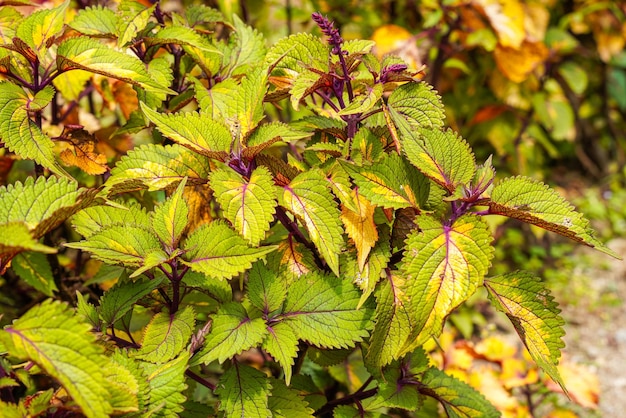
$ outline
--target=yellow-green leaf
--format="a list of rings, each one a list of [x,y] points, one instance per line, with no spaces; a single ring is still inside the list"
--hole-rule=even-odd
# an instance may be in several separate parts
[[[559,314],[560,312],[549,291],[544,285],[541,279],[528,272],[517,271],[485,279],[484,285],[488,292],[489,299],[497,310],[505,313],[513,324],[522,341],[537,364],[556,382],[566,391],[557,367],[561,353],[560,351],[565,345],[561,338],[565,335],[563,327],[565,323]]]
[[[423,215],[416,218],[419,229],[409,236],[403,261],[402,271],[406,278],[404,287],[405,299],[413,324],[413,329],[403,351],[407,352],[427,341],[432,336],[437,336],[441,333],[445,319],[453,310],[470,297],[481,283],[489,267],[494,250],[491,245],[492,237],[485,222],[475,215],[466,215],[458,219],[451,225],[443,224],[435,218],[428,215]]]

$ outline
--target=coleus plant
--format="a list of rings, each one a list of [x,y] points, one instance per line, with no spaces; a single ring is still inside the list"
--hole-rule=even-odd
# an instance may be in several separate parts
[[[312,15],[325,37],[295,34],[267,48],[263,37],[235,16],[228,20],[209,7],[193,6],[179,13],[124,0],[114,10],[97,5],[72,13],[69,1],[24,17],[17,8],[25,3],[15,0],[0,8],[0,74],[0,139],[7,155],[34,162],[34,177],[0,187],[0,269],[50,298],[32,307],[0,332],[0,407],[6,416],[42,415],[78,410],[90,418],[117,415],[142,416],[382,416],[398,408],[427,415],[436,400],[449,417],[499,416],[499,411],[470,386],[433,365],[422,346],[441,334],[447,316],[482,287],[495,308],[507,314],[533,359],[556,383],[563,330],[558,308],[539,279],[523,271],[489,277],[494,242],[485,217],[496,215],[519,219],[612,254],[592,233],[585,218],[548,186],[525,177],[497,179],[490,159],[478,165],[467,141],[445,126],[444,110],[437,93],[398,57],[375,58],[370,40],[346,41],[323,15]],[[128,135],[136,146],[109,166],[94,134],[68,116],[88,98],[94,112],[94,97],[118,110],[116,135]],[[57,383],[45,392],[32,381],[34,375],[47,375]],[[132,94],[111,99],[110,83],[123,83]],[[288,105],[298,117],[285,122],[277,121]],[[114,280],[111,288],[89,285]],[[78,293],[67,292],[78,277]],[[82,253],[91,255],[90,263],[80,263]]]

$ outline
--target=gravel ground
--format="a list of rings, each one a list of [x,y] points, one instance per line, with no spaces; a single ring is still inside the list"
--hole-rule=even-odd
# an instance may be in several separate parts
[[[565,352],[572,360],[590,365],[596,372],[600,382],[600,416],[604,418],[626,418],[626,261],[616,260],[584,247],[578,254],[592,261],[591,266],[581,267],[582,271],[576,273],[589,278],[589,297],[583,298],[576,305],[562,306],[562,314],[567,322],[565,339],[566,345]],[[610,242],[608,246],[626,260],[626,240],[619,238]]]

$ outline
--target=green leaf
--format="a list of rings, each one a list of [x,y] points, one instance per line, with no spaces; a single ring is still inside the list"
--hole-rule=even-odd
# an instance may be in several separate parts
[[[136,412],[138,411],[138,397],[139,385],[135,376],[125,367],[112,359],[108,364],[106,369],[103,371],[109,391],[109,401],[113,409],[113,415]]]
[[[142,368],[148,382],[150,396],[149,401],[149,405],[152,410],[156,410],[152,416],[157,417],[177,418],[183,410],[183,404],[186,400],[185,391],[187,387],[185,380],[185,372],[188,366],[189,354],[185,351],[180,356],[169,362],[160,364],[142,363]]]
[[[276,142],[279,141],[289,142],[308,137],[312,134],[306,132],[297,130],[291,126],[280,122],[272,122],[261,125],[253,131],[250,134],[245,140],[245,147],[242,154],[245,158],[252,158],[259,153]]]
[[[100,315],[106,326],[113,325],[131,310],[136,302],[157,288],[158,288],[162,281],[158,279],[151,280],[145,279],[132,282],[121,277],[117,283],[108,291],[102,297],[100,301]]]
[[[80,10],[76,16],[68,24],[71,28],[85,35],[100,36],[114,36],[118,22],[118,18],[112,9],[97,5]]]
[[[34,160],[38,164],[63,177],[71,178],[55,159],[54,146],[52,140],[29,118],[28,107],[32,99],[22,88],[15,84],[6,81],[0,83],[0,119],[2,123],[0,127],[0,139],[8,149],[22,158]]]
[[[257,262],[252,267],[248,275],[248,279],[247,294],[250,301],[254,306],[264,313],[269,314],[281,308],[286,296],[287,289],[285,280],[277,274],[275,270],[269,269],[263,262]]]
[[[339,254],[344,244],[342,235],[343,231],[340,218],[340,212],[328,187],[327,182],[321,170],[313,169],[296,176],[289,185],[284,187],[284,191],[280,198],[280,203],[291,212],[303,221],[311,239],[328,265],[336,275],[339,275]]]
[[[264,239],[274,215],[276,204],[276,190],[272,176],[267,168],[260,166],[253,171],[248,180],[228,167],[211,172],[210,184],[218,201],[223,209],[225,218],[229,220],[235,229],[252,245],[256,246]]]
[[[9,255],[9,260],[14,255],[22,251],[34,251],[46,253],[56,253],[57,249],[40,244],[32,235],[26,224],[19,222],[8,223],[0,224],[0,256],[7,255]],[[5,266],[4,261],[0,258],[0,272]]]
[[[272,413],[268,406],[268,401],[269,393],[271,388],[270,381],[264,373],[251,367],[235,361],[232,366],[222,375],[215,391],[220,401],[220,410],[224,412],[227,417],[268,418],[272,417]]]
[[[183,46],[190,46],[206,52],[212,52],[217,54],[221,54],[218,49],[214,46],[206,39],[193,29],[185,26],[169,26],[159,30],[154,37],[147,37],[146,41],[149,45],[164,44],[175,44]]]
[[[420,410],[424,401],[424,396],[419,392],[418,387],[413,383],[428,369],[429,363],[429,359],[424,350],[420,347],[413,352],[405,356],[402,360],[393,362],[390,366],[386,367],[379,382],[379,390],[373,404],[368,405],[369,408],[384,406],[387,407],[400,408],[411,411]]]
[[[320,38],[304,33],[299,33],[280,40],[273,45],[269,50],[265,58],[264,68],[272,67],[272,75],[279,76],[285,76],[293,80],[303,70],[309,67],[315,68],[324,72],[328,70],[328,65],[329,49]]]
[[[183,192],[187,179],[185,178],[179,184],[176,190],[163,204],[156,208],[152,216],[152,228],[162,243],[172,250],[176,248],[180,239],[188,224],[189,209],[186,201],[183,196]]]
[[[52,296],[54,291],[59,290],[56,286],[50,265],[45,255],[40,253],[32,252],[24,252],[17,255],[13,258],[11,266],[15,273],[23,280],[32,287],[48,296]]]
[[[530,273],[518,271],[485,279],[484,285],[488,292],[488,297],[496,309],[506,314],[513,324],[522,341],[537,364],[544,371],[567,392],[557,368],[562,349],[565,345],[561,338],[566,334],[563,328],[565,323],[559,314],[560,312],[549,291],[544,285],[541,279]]]
[[[282,366],[285,376],[285,382],[289,385],[291,381],[293,364],[298,352],[298,338],[296,334],[289,324],[283,322],[279,322],[275,324],[267,326],[267,335],[261,347],[277,361]]]
[[[211,317],[213,322],[210,333],[206,337],[204,346],[200,352],[194,358],[194,364],[198,364],[202,363],[207,364],[217,359],[221,363],[230,358],[260,344],[267,334],[264,320],[259,317],[252,319],[240,303],[232,302],[223,305],[216,314]]]
[[[403,277],[396,274],[384,282],[376,294],[376,322],[370,339],[370,343],[366,357],[366,362],[378,370],[399,357],[402,349],[413,327],[413,321],[407,308],[402,288],[404,281]]]
[[[29,112],[40,111],[44,109],[52,100],[55,94],[55,89],[50,85],[48,85],[36,93],[32,100],[27,103],[27,109]]]
[[[144,227],[150,224],[150,218],[147,212],[139,204],[134,204],[128,207],[118,206],[93,206],[80,211],[72,217],[72,225],[77,232],[87,238],[88,238],[101,231],[115,225],[139,227]]]
[[[207,113],[200,113],[190,112],[166,115],[162,115],[151,109],[143,103],[140,103],[142,110],[149,120],[154,123],[163,135],[184,146],[196,152],[209,157],[223,161],[225,160],[231,148],[232,138],[230,131],[225,125],[214,120]]]
[[[467,384],[451,376],[436,368],[431,367],[423,375],[421,382],[424,387],[420,387],[420,392],[439,401],[442,405],[449,418],[496,418],[501,416],[500,412],[486,400],[484,396]]]
[[[73,70],[73,71],[61,73],[53,80],[53,85],[67,101],[79,100],[87,82],[93,77],[93,73],[81,70]]]
[[[47,51],[51,42],[58,36],[63,28],[66,10],[70,3],[69,0],[66,0],[56,8],[40,10],[29,15],[19,23],[15,35],[35,52],[41,63],[46,62]]]
[[[187,176],[192,183],[205,182],[208,177],[210,170],[208,159],[178,144],[165,146],[150,144],[140,146],[128,152],[111,171],[111,175],[105,184],[106,190],[111,194],[143,188],[153,191],[164,189]]]
[[[137,58],[122,52],[116,51],[108,46],[88,37],[81,36],[67,39],[57,49],[57,64],[60,71],[79,69],[115,78],[120,80],[143,88],[147,91],[155,93],[167,93],[175,96],[176,92],[152,79],[147,72],[143,63]]]
[[[430,190],[428,181],[423,175],[400,156],[396,154],[387,154],[382,158],[371,165],[360,167],[346,163],[341,163],[354,180],[359,189],[359,193],[366,197],[371,203],[381,207],[397,209],[407,207],[421,208],[425,205]]]
[[[22,222],[26,224],[34,237],[41,237],[61,224],[70,216],[93,203],[97,190],[83,189],[78,189],[77,184],[73,181],[64,178],[48,177],[50,178],[39,177],[36,181],[31,176],[23,183],[18,182],[4,187],[0,187],[0,223]]]
[[[272,379],[271,382],[272,390],[269,399],[268,406],[272,413],[272,416],[276,418],[314,418],[314,411],[310,408],[308,404],[297,390],[287,387],[282,380]]]
[[[119,3],[118,10],[118,18],[117,22],[116,33],[118,36],[118,47],[123,47],[133,40],[138,34],[145,29],[156,7],[156,4],[149,7],[144,6],[143,4],[132,0],[123,0]]]
[[[323,86],[329,81],[330,77],[329,75],[308,69],[303,69],[296,77],[291,88],[290,93],[291,94],[290,101],[293,108],[298,112],[299,108],[300,102],[308,96],[314,93],[318,89]]]
[[[494,250],[491,245],[492,237],[485,222],[477,216],[471,215],[462,216],[449,226],[428,215],[417,216],[418,229],[408,237],[401,271],[406,278],[404,289],[405,302],[413,322],[413,328],[404,351],[409,351],[425,342],[432,336],[438,336],[441,332],[446,318],[453,310],[470,297],[481,283],[490,265]]]
[[[444,131],[437,129],[421,129],[416,133],[414,132],[410,135],[402,135],[402,147],[410,162],[415,166],[425,175],[452,193],[461,185],[468,185],[475,172],[475,159],[471,149],[465,140],[449,129]]]
[[[383,84],[376,84],[371,88],[366,86],[366,94],[361,96],[357,96],[354,101],[349,104],[339,112],[337,114],[341,116],[348,115],[359,114],[364,113],[372,109],[382,96],[383,92]]]
[[[442,128],[444,124],[445,116],[443,105],[436,91],[428,84],[421,82],[412,82],[403,85],[394,90],[388,100],[388,107],[393,120],[400,132],[405,133],[420,128],[428,128],[433,129]]]
[[[234,50],[231,52],[229,60],[230,74],[232,75],[245,74],[249,71],[251,67],[258,66],[264,59],[266,52],[266,48],[265,41],[262,34],[255,29],[245,24],[235,13],[232,17],[235,30],[234,36],[235,40]]]
[[[299,278],[290,285],[281,317],[285,319],[292,327],[299,338],[307,341],[316,346],[330,348],[343,348],[352,347],[369,335],[368,331],[372,325],[373,310],[369,305],[356,309],[362,293],[350,282],[337,277],[315,273],[310,273]]]
[[[130,353],[126,350],[116,349],[109,358],[114,368],[118,370],[118,366],[124,370],[120,374],[122,379],[126,380],[128,383],[124,385],[124,389],[130,394],[136,397],[138,409],[142,411],[146,409],[149,405],[150,391],[150,386],[145,372],[142,366],[149,364],[130,357]],[[110,376],[108,380],[114,384],[117,381]],[[128,376],[127,372],[132,376]]]
[[[145,329],[142,345],[135,357],[154,363],[165,363],[175,358],[182,352],[193,333],[195,328],[195,313],[192,307],[187,306],[183,309],[178,311],[173,315],[168,312],[161,312],[155,315]]]
[[[227,279],[250,268],[253,262],[263,258],[267,254],[275,250],[278,246],[264,246],[256,248],[249,247],[245,241],[224,223],[219,221],[215,221],[209,224],[205,224],[194,231],[183,244],[183,248],[186,252],[184,256],[184,263],[190,266],[192,270],[204,273],[217,279]]]
[[[588,221],[579,213],[575,211],[572,205],[568,202],[553,189],[546,185],[528,178],[519,176],[505,179],[494,186],[489,204],[489,212],[520,220],[559,234],[587,245],[614,257],[619,258],[616,254],[593,236],[593,232]]]
[[[103,371],[107,366],[108,361],[101,346],[97,344],[95,336],[90,332],[91,326],[77,317],[68,305],[48,300],[31,309],[11,325],[0,332],[0,339],[5,345],[12,356],[33,361],[47,374],[57,380],[80,407],[87,417],[107,417],[112,410],[104,380]]]
[[[145,256],[154,251],[161,250],[161,245],[158,239],[153,232],[145,227],[130,225],[112,225],[92,235],[88,239],[75,243],[68,243],[64,246],[90,252],[93,257],[109,264],[118,265],[123,265],[129,267],[141,267],[144,263]]]

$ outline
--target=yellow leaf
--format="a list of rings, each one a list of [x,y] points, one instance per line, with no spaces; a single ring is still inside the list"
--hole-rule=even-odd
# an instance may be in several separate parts
[[[584,407],[594,409],[598,408],[600,386],[598,376],[587,367],[570,361],[564,357],[558,367],[559,372],[571,398],[575,402]],[[562,388],[550,379],[545,382],[547,388],[555,392],[563,392]]]
[[[524,5],[525,14],[524,24],[526,35],[526,40],[529,41],[536,42],[543,41],[549,24],[550,13],[543,5],[536,3]]]
[[[189,209],[189,217],[188,232],[190,233],[203,224],[211,222],[213,218],[210,203],[213,194],[211,190],[206,184],[201,184],[197,185],[192,185],[184,188],[183,195],[186,201]]]
[[[364,270],[363,269],[370,251],[378,239],[378,232],[374,220],[374,212],[375,206],[371,204],[361,195],[355,192],[354,199],[358,206],[359,213],[353,211],[342,205],[342,210],[341,219],[346,227],[346,231],[348,235],[353,241],[357,251],[357,258],[360,271]]]
[[[475,0],[474,4],[481,6],[495,32],[501,45],[505,47],[518,48],[521,46],[526,36],[524,24],[525,18],[524,8],[522,4],[519,0]]]
[[[519,49],[505,46],[498,44],[494,53],[495,60],[498,68],[507,78],[516,83],[520,83],[527,79],[531,72],[541,64],[548,56],[548,50],[542,42],[534,42],[524,41]]]
[[[389,24],[382,26],[375,30],[371,38],[376,44],[374,52],[379,58],[385,55],[390,54],[397,55],[403,59],[409,66],[416,69],[422,67],[422,62],[415,38],[409,31],[397,25]]]
[[[475,345],[474,350],[479,354],[483,356],[488,360],[493,361],[500,361],[515,356],[517,349],[501,337],[491,336],[480,341]]]
[[[60,157],[64,164],[77,167],[89,174],[96,175],[105,173],[108,169],[106,156],[100,153],[94,152],[95,148],[94,142],[89,141],[70,145],[70,148],[66,149],[61,152]]]
[[[533,363],[516,358],[506,358],[501,363],[502,370],[500,378],[502,381],[505,387],[510,388],[524,386],[528,384],[532,384],[538,382],[538,371],[536,367],[529,368]]]
[[[547,416],[546,414],[546,418],[579,418],[579,415],[578,415],[572,411],[564,409],[559,409],[552,410]]]
[[[493,368],[487,365],[482,365],[482,366],[474,368],[470,374],[470,385],[477,389],[500,411],[513,410],[517,409],[519,405],[517,399],[510,394],[503,386]]]

